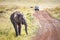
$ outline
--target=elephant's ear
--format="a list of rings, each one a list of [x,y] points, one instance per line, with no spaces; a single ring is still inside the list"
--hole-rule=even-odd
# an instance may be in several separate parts
[[[14,15],[14,18],[18,17],[17,16],[16,12]]]

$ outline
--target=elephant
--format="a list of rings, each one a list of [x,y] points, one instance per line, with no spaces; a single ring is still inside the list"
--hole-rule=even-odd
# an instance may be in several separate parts
[[[25,31],[28,36],[27,28],[27,24],[26,20],[23,15],[23,14],[18,11],[16,11],[12,13],[10,17],[11,23],[13,24],[16,34],[16,36],[21,35],[21,25],[25,25]]]

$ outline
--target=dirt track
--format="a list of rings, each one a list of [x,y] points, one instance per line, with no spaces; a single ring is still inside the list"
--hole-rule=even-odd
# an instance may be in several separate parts
[[[33,14],[36,18],[37,20],[38,18],[38,20],[41,25],[40,29],[39,27],[37,34],[36,32],[36,36],[33,37],[32,40],[60,40],[60,20],[54,19],[56,18],[51,17],[47,11],[40,11],[38,12],[37,12]]]

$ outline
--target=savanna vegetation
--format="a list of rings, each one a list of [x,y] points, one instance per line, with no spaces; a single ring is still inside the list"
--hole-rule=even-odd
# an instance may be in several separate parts
[[[1,5],[0,8],[0,40],[31,40],[31,37],[34,36],[34,35],[38,29],[39,27],[38,23],[34,17],[33,15],[34,11],[34,8],[27,7],[23,6],[24,7],[20,6],[16,6],[16,5],[11,6],[5,5]],[[25,34],[24,24],[22,27],[22,33],[21,34],[23,35],[16,37],[15,38],[15,33],[12,23],[10,21],[10,15],[16,10],[17,10],[21,12],[23,12],[23,14],[25,17],[27,21],[28,27],[28,35]],[[53,8],[49,9],[50,8],[46,9],[50,14],[51,16],[55,18],[60,19],[60,8],[58,7]]]
[[[38,25],[36,21],[32,15],[33,13],[32,8],[28,7],[23,6],[25,7],[18,6],[20,7],[13,5],[14,6],[1,5],[0,8],[0,40],[31,40],[31,37],[35,35],[33,34],[35,34],[37,29],[38,29]],[[23,14],[25,17],[27,21],[28,27],[28,35],[25,34],[25,30],[24,25],[22,25],[22,29],[21,36],[15,37],[15,31],[13,26],[10,20],[10,15],[16,10],[22,12],[23,12]]]
[[[52,8],[48,9],[49,8],[45,9],[50,13],[51,16],[59,20],[60,20],[60,7],[56,7]]]

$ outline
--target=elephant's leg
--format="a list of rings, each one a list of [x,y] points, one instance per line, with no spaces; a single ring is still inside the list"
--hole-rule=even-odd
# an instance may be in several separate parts
[[[28,36],[27,28],[27,24],[25,24],[25,31]]]
[[[21,24],[19,22],[18,27],[19,35],[21,35]]]
[[[19,35],[18,28],[17,24],[15,24],[14,29],[15,27],[16,36],[18,36]]]
[[[27,28],[27,24],[25,19],[23,17],[22,22],[22,24],[25,25],[25,31],[28,36]]]
[[[19,33],[18,32],[18,28],[17,23],[13,22],[11,23],[13,24],[16,34],[17,37]]]

